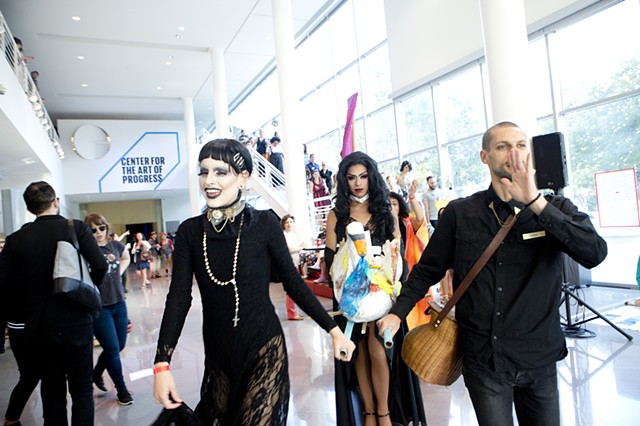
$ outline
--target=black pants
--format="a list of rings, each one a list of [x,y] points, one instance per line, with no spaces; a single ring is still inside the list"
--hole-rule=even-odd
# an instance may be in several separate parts
[[[12,392],[9,400],[9,404],[4,418],[11,421],[19,420],[27,402],[40,380],[38,363],[35,350],[27,344],[27,342],[24,329],[15,329],[9,328],[9,338],[12,351],[16,360],[20,375],[19,380]]]
[[[91,323],[61,329],[47,331],[44,335],[40,346],[41,388],[45,426],[68,426],[66,401],[67,393],[67,383],[72,402],[72,426],[94,426],[94,407],[92,383],[91,377],[93,366],[93,328]]]

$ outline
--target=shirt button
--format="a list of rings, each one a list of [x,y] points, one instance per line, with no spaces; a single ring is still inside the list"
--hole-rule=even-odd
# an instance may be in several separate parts
[[[501,312],[496,312],[496,316],[501,316]]]
[[[499,292],[503,291],[502,290],[502,287],[498,287],[497,290]]]
[[[498,266],[502,266],[502,262],[498,262]]]
[[[494,340],[498,340],[498,336],[495,336],[494,334],[493,339]]]

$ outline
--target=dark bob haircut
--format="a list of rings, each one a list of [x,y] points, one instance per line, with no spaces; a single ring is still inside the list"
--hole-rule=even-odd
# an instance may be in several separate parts
[[[207,158],[211,158],[217,160],[222,161],[227,164],[238,174],[245,170],[251,175],[253,167],[251,155],[248,149],[241,143],[233,139],[216,139],[206,143],[201,149],[199,154],[198,163]]]

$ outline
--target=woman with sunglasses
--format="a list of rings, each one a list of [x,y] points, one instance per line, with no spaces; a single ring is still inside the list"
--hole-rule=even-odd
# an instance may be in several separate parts
[[[89,226],[108,263],[108,270],[100,287],[102,302],[102,308],[93,321],[94,335],[103,349],[99,356],[94,368],[92,379],[96,387],[103,392],[108,392],[102,376],[105,368],[115,385],[117,401],[120,405],[129,405],[133,403],[133,399],[125,384],[120,357],[120,352],[124,349],[127,337],[128,317],[121,277],[126,270],[130,262],[130,256],[124,245],[118,241],[113,241],[108,238],[110,225],[102,215],[95,213],[90,213],[85,217],[85,221]]]

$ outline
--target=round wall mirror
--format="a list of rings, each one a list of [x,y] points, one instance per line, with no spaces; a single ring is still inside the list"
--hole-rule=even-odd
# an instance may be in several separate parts
[[[111,139],[107,132],[97,125],[90,124],[86,124],[77,128],[74,132],[71,138],[71,143],[73,151],[82,158],[90,160],[94,160],[99,159],[106,155],[110,149]]]

